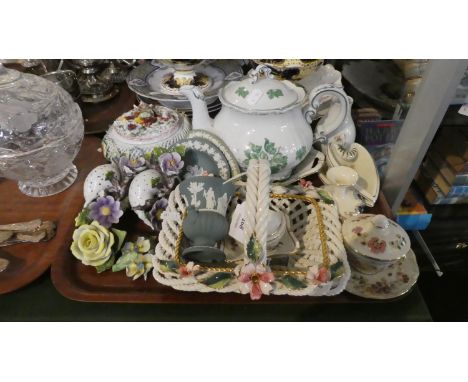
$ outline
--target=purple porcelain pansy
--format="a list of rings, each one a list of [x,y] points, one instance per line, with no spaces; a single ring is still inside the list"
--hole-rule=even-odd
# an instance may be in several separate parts
[[[144,157],[136,158],[131,158],[131,159],[124,156],[123,156],[119,158],[118,162],[118,166],[120,170],[123,174],[125,176],[133,176],[142,171],[146,169],[146,161]]]
[[[162,170],[165,174],[169,176],[174,175],[178,175],[181,169],[183,168],[184,164],[180,155],[176,151],[171,153],[166,153],[162,154],[159,158],[159,162]]]
[[[153,227],[155,231],[159,232],[161,230],[162,226],[161,227],[162,221],[162,214],[166,209],[168,205],[168,202],[166,198],[161,198],[155,202],[149,213],[149,218]]]
[[[120,202],[116,200],[111,196],[103,196],[105,197],[100,197],[94,202],[89,205],[89,216],[91,219],[96,221],[104,227],[109,228],[113,224],[119,223],[119,218],[124,214],[120,207]]]

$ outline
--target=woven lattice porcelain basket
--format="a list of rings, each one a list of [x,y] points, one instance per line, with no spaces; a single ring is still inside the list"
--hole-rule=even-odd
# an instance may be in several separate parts
[[[171,194],[153,259],[154,268],[153,275],[158,282],[178,290],[187,291],[250,294],[252,299],[257,299],[266,294],[300,296],[327,296],[339,294],[343,291],[350,277],[350,270],[341,236],[341,227],[336,206],[322,199],[313,191],[303,191],[274,187],[272,192],[269,163],[262,160],[251,160],[247,172],[247,184],[238,188],[235,196],[230,202],[227,213],[229,221],[238,204],[244,203],[245,219],[244,242],[239,244],[239,256],[234,259],[227,259],[226,263],[214,266],[186,263],[181,256],[184,246],[187,242],[182,229],[188,202],[182,197],[178,186]],[[288,260],[277,262],[267,249],[268,209],[284,212],[289,219],[289,230],[297,240],[297,251],[282,258]],[[225,248],[223,242],[219,248]]]

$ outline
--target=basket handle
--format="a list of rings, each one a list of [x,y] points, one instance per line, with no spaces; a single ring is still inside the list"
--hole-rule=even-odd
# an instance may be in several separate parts
[[[267,259],[267,252],[266,248],[267,244],[268,211],[270,202],[270,189],[271,171],[269,162],[264,159],[250,159],[247,171],[246,200],[245,212],[246,218],[244,249],[245,256],[244,261],[246,263],[250,262],[260,264],[265,264]]]

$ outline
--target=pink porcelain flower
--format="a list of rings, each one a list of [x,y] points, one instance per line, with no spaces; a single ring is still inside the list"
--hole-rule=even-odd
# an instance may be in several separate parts
[[[304,179],[300,179],[299,181],[299,185],[305,190],[310,189],[314,189],[312,182]]]
[[[323,266],[313,265],[315,266],[310,267],[307,273],[306,277],[311,281],[316,284],[321,283],[325,283],[331,280],[331,274],[329,270],[329,269]]]
[[[186,277],[194,275],[199,271],[200,266],[199,265],[195,265],[193,262],[189,262],[185,265],[180,266],[178,271],[180,276],[183,278]]]
[[[273,273],[263,265],[256,265],[249,263],[241,268],[240,274],[238,278],[241,283],[241,287],[244,292],[250,291],[250,296],[252,300],[257,300],[261,298],[262,294],[268,295],[273,288],[270,283],[275,280]]]

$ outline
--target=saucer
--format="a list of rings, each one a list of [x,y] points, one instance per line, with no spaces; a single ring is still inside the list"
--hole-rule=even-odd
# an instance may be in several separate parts
[[[325,157],[323,153],[312,148],[306,156],[293,170],[291,176],[287,180],[278,182],[280,184],[286,186],[295,183],[301,179],[311,175],[318,172],[322,167],[325,161]]]
[[[351,277],[346,287],[346,291],[350,293],[364,298],[385,300],[396,298],[404,295],[410,291],[417,281],[419,274],[419,269],[414,252],[411,248],[404,258],[391,265],[384,270],[373,275],[362,274],[351,267]]]
[[[224,141],[214,134],[205,130],[200,130],[192,130],[188,133],[187,138],[200,138],[204,140],[208,141],[215,146],[221,151],[228,162],[231,170],[231,175],[232,177],[236,176],[240,174],[240,169],[237,161],[234,155],[228,146],[224,142]]]
[[[213,174],[221,177],[222,179],[227,180],[231,177],[231,168],[226,158],[221,150],[215,145],[206,139],[193,137],[194,138],[186,138],[178,142],[177,141],[177,146],[183,146],[191,151],[190,157],[192,157],[191,164],[193,171],[192,176],[197,176],[202,175],[203,171],[209,169],[204,169],[200,167],[200,163],[197,163],[195,152],[199,152],[203,158],[210,157],[209,159],[215,164],[218,170],[218,174]],[[204,159],[203,162],[207,162]],[[193,166],[199,166],[197,168]]]

